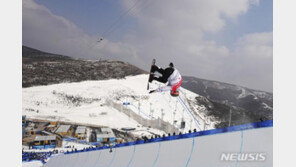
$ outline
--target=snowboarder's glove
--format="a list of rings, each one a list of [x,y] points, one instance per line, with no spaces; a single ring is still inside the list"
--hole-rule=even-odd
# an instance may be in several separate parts
[[[156,91],[157,90],[152,90],[148,93],[150,94]]]

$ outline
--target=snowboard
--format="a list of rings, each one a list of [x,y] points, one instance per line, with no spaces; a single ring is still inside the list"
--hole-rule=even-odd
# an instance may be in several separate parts
[[[153,59],[151,65],[149,72],[149,76],[147,86],[147,90],[149,90],[149,82],[151,75],[152,66],[155,65],[156,61],[156,59]]]

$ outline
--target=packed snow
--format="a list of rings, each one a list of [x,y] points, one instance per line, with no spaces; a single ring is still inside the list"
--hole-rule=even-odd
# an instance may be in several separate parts
[[[41,161],[37,160],[33,161],[27,162],[22,162],[22,167],[42,167],[43,165],[43,163]]]

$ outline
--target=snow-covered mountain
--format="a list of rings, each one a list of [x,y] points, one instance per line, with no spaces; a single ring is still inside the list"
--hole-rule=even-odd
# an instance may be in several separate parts
[[[115,79],[96,81],[87,81],[72,83],[64,83],[45,86],[38,86],[27,88],[23,88],[23,106],[22,110],[23,114],[30,118],[80,123],[103,126],[107,126],[113,128],[133,127],[140,131],[139,133],[143,133],[143,129],[148,129],[145,127],[151,127],[149,131],[155,134],[169,133],[192,130],[195,129],[200,130],[213,128],[216,122],[212,120],[204,114],[205,107],[196,104],[195,100],[199,95],[182,88],[180,98],[172,97],[169,92],[149,94],[146,89],[146,85],[148,78],[147,74],[133,76],[129,76],[123,79]],[[185,122],[185,129],[180,129],[183,119]],[[152,89],[161,85],[153,83]]]
[[[252,122],[257,122],[263,120],[269,120],[273,118],[273,94],[268,92],[250,89],[245,87],[216,81],[212,81],[198,78],[194,77],[183,76],[184,81],[182,84],[183,87],[196,93],[206,98],[197,98],[198,104],[203,104],[209,108],[209,106],[216,106],[216,111],[221,110],[216,114],[214,110],[210,115],[216,115],[216,117],[219,117],[221,122],[228,122],[230,108],[235,116],[232,124],[238,124]],[[222,127],[227,125],[220,124]],[[219,106],[223,105],[225,106],[219,107]]]

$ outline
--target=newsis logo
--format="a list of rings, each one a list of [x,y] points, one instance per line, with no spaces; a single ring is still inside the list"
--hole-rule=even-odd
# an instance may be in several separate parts
[[[223,161],[244,161],[248,162],[257,161],[265,161],[266,157],[266,153],[222,153],[221,156],[220,160]]]

